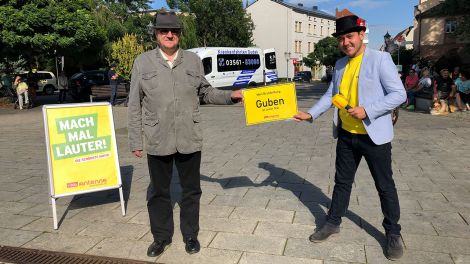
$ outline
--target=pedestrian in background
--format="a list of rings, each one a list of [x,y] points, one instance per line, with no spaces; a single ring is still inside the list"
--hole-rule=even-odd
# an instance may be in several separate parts
[[[467,70],[462,70],[460,73],[460,77],[456,79],[455,83],[457,92],[456,97],[457,103],[460,111],[470,111],[470,72]]]
[[[28,92],[30,103],[29,101],[29,106],[31,109],[34,105],[34,103],[36,98],[38,87],[39,77],[36,68],[32,68],[27,74],[26,80],[27,80]]]
[[[4,89],[6,93],[11,95],[12,93],[12,89],[13,85],[12,80],[8,72],[5,72],[2,76],[1,81]]]
[[[414,111],[415,107],[415,94],[417,91],[418,86],[419,78],[414,69],[410,69],[409,71],[409,75],[406,77],[405,82],[405,87],[407,94],[407,103],[403,105],[408,110]]]
[[[395,260],[401,257],[403,253],[403,248],[400,235],[401,227],[398,223],[400,216],[400,207],[396,188],[392,175],[391,142],[393,138],[392,111],[406,100],[406,93],[402,83],[396,73],[396,67],[389,53],[376,51],[366,47],[364,43],[365,28],[365,21],[353,15],[340,18],[336,20],[336,31],[333,35],[337,40],[341,51],[347,55],[336,62],[334,76],[327,91],[315,105],[307,112],[298,112],[293,118],[298,121],[312,121],[317,118],[331,107],[333,95],[342,94],[348,102],[349,108],[335,109],[334,118],[333,136],[338,138],[336,149],[336,166],[335,183],[331,204],[327,216],[326,224],[317,228],[309,238],[311,242],[322,242],[326,240],[332,235],[340,232],[341,218],[345,215],[349,205],[350,195],[356,172],[362,157],[366,160],[380,198],[381,207],[384,218],[382,224],[385,230],[386,240],[385,256],[389,259]]]
[[[449,67],[445,65],[440,65],[439,76],[435,78],[433,88],[433,95],[434,109],[432,109],[430,113],[433,115],[447,115],[449,112],[449,105],[450,101],[455,97],[456,91],[455,84],[450,75],[449,71]]]
[[[455,82],[457,79],[458,78],[460,77],[460,67],[456,66],[456,68],[455,66],[451,75],[452,80]]]
[[[112,63],[110,66],[110,70],[108,71],[108,75],[109,83],[111,87],[111,92],[110,103],[113,107],[115,104],[115,103],[117,95],[117,89],[119,76],[116,72],[115,70],[116,66],[116,63]]]
[[[432,81],[430,77],[430,72],[428,68],[423,68],[421,72],[421,77],[418,83],[417,93],[424,95],[431,95],[432,93]]]
[[[29,102],[28,89],[29,88],[27,84],[23,81],[22,77],[18,75],[15,79],[14,84],[16,87],[17,97],[18,95],[19,109],[22,110],[23,108],[23,97],[24,95],[25,105],[26,106],[28,106]]]
[[[183,193],[180,205],[180,225],[186,252],[190,254],[199,252],[200,244],[198,240],[200,199],[202,191],[200,185],[200,172],[202,140],[201,114],[199,108],[199,94],[205,103],[222,104],[232,104],[242,99],[241,91],[223,91],[213,88],[205,78],[202,62],[196,54],[180,49],[181,23],[175,12],[159,12],[156,17],[154,32],[158,44],[157,48],[139,55],[134,61],[132,73],[128,107],[128,128],[130,149],[135,156],[141,158],[146,151],[150,177],[151,181],[147,193],[147,205],[154,242],[148,247],[147,256],[154,257],[159,255],[171,244],[174,231],[173,214],[170,193],[170,186],[174,164],[177,169]]]
[[[59,94],[59,98],[58,102],[61,103],[65,103],[66,101],[66,92],[68,88],[68,81],[67,76],[66,76],[64,71],[61,71],[60,75],[59,73],[58,84]]]

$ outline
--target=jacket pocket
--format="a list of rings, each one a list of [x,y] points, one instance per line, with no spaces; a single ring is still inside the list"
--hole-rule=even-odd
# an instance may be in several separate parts
[[[193,134],[196,141],[202,141],[203,139],[202,130],[200,122],[201,122],[201,117],[200,112],[193,112],[192,118],[193,120]]]
[[[156,124],[160,123],[158,118],[150,117],[145,116],[142,121],[144,125],[143,127],[145,138],[146,136],[146,141],[148,145],[158,145],[160,141],[159,133],[160,127]]]
[[[199,74],[197,72],[190,70],[186,70],[186,77],[189,84],[194,87],[199,87],[200,83]]]
[[[157,86],[157,71],[153,71],[151,72],[143,73],[142,76],[142,83],[145,88],[146,89],[150,90],[156,88]]]
[[[157,75],[157,71],[153,71],[151,72],[143,73],[142,75],[142,79],[145,80],[151,80],[151,79],[156,77]]]
[[[145,125],[154,127],[152,126],[154,126],[159,123],[159,119],[157,118],[147,118],[149,117],[143,119],[144,126]]]

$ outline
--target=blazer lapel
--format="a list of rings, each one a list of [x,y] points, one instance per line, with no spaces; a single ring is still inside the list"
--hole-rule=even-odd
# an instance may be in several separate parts
[[[335,90],[333,92],[334,94],[338,94],[339,93],[339,89],[343,76],[346,64],[347,64],[348,60],[348,58],[347,57],[343,57],[340,61],[338,61],[335,78],[336,85],[334,86]]]
[[[365,87],[361,86],[361,80],[363,80],[367,71],[366,69],[369,67],[369,63],[367,63],[371,60],[369,58],[370,54],[370,50],[366,47],[362,60],[359,73],[358,86],[358,100],[359,106],[363,100],[362,99],[362,95],[367,93],[364,91]]]

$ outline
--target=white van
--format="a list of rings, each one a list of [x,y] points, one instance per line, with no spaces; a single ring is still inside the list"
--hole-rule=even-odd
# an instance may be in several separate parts
[[[42,93],[48,95],[52,95],[57,88],[57,79],[53,72],[46,71],[37,71],[36,73],[38,81],[38,86],[37,91],[38,93]],[[23,79],[27,79],[27,77],[28,71],[22,71],[20,75]]]
[[[204,73],[206,78],[213,87],[224,89],[238,89],[276,82],[278,79],[276,64],[276,55],[274,49],[262,50],[258,48],[244,48],[222,47],[207,47],[203,48],[197,48],[188,50],[195,53],[201,58],[204,68]]]

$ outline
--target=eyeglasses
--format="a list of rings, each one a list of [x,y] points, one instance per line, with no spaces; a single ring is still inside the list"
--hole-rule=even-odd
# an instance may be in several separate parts
[[[181,29],[158,29],[158,32],[161,34],[166,35],[170,32],[172,32],[172,34],[180,35],[179,34],[181,33]]]

